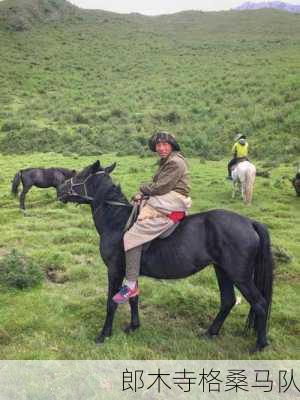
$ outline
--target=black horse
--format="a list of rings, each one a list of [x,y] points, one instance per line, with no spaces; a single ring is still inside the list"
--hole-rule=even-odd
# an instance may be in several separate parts
[[[273,265],[268,231],[262,224],[233,212],[222,210],[212,210],[186,217],[180,224],[172,235],[164,239],[156,239],[143,249],[141,268],[141,275],[162,279],[175,279],[187,277],[199,271],[209,264],[214,265],[221,296],[221,308],[206,334],[210,337],[218,334],[221,327],[236,301],[234,290],[235,285],[251,305],[247,323],[247,327],[253,327],[258,335],[255,350],[261,350],[267,345],[266,330],[272,299]],[[59,199],[63,202],[90,203],[95,225],[101,238],[100,253],[108,269],[108,285],[107,313],[104,325],[96,340],[99,343],[112,334],[113,317],[117,307],[112,298],[121,286],[125,273],[125,261],[123,245],[123,230],[132,208],[118,186],[113,183],[109,174],[115,168],[115,164],[103,169],[98,161],[80,172],[71,180],[66,181],[58,190]],[[130,298],[131,314],[131,322],[125,330],[129,332],[139,327],[138,298]]]
[[[36,186],[40,188],[44,188],[55,187],[56,189],[67,179],[71,178],[76,174],[76,170],[71,170],[64,168],[28,168],[18,171],[15,175],[12,184],[11,191],[16,197],[18,194],[18,188],[21,181],[24,188],[23,189],[20,195],[20,209],[25,210],[25,197],[28,192],[32,186]]]

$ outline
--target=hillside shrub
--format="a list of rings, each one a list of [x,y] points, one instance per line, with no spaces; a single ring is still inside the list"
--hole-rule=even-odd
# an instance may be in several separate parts
[[[272,248],[272,254],[277,264],[278,263],[289,263],[291,262],[293,258],[292,255],[290,255],[288,251],[282,247],[275,245],[273,245]]]
[[[36,264],[30,259],[15,249],[13,249],[10,253],[2,258],[0,262],[0,284],[10,288],[22,289],[35,287],[41,283],[43,279],[43,274],[38,265]]]
[[[181,118],[178,112],[174,111],[172,111],[168,113],[164,116],[164,120],[171,123],[176,124],[180,122],[181,120]]]
[[[5,121],[2,126],[1,129],[2,132],[7,132],[20,129],[22,126],[23,125],[19,122],[15,121]]]
[[[118,108],[114,108],[111,112],[111,116],[113,117],[120,118],[127,115],[127,113],[122,110]]]
[[[88,118],[84,115],[80,113],[75,113],[72,118],[72,121],[77,124],[88,124],[89,122]]]

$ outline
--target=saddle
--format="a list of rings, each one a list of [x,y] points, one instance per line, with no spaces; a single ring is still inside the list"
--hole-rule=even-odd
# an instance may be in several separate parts
[[[164,239],[170,236],[175,230],[179,225],[180,223],[180,221],[176,222],[174,222],[174,224],[167,230],[161,234],[158,238],[160,239]]]
[[[180,222],[175,222],[170,228],[161,234],[158,238],[154,239],[153,240],[160,239],[165,239],[171,235],[176,229],[179,226]],[[148,250],[152,242],[152,240],[151,241],[147,242],[142,245],[142,251],[145,252]]]
[[[167,217],[171,219],[174,223],[171,227],[161,234],[158,238],[163,239],[167,238],[168,237],[173,233],[180,223],[185,217],[185,213],[179,212],[172,212],[172,213],[167,216]],[[124,229],[124,233],[130,229],[137,220],[140,212],[141,206],[136,203],[134,203],[131,214],[130,215]]]
[[[236,158],[236,164],[240,164],[238,163],[245,161],[249,161],[248,157],[239,157],[241,158]]]
[[[236,158],[235,161],[236,162],[232,165],[231,170],[232,171],[236,168],[238,164],[245,161],[249,161],[248,157],[239,157],[241,158]]]

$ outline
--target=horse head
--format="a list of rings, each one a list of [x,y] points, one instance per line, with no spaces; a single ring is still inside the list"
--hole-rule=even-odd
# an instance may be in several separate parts
[[[72,177],[59,186],[58,191],[58,196],[59,200],[65,203],[72,202],[82,204],[90,204],[94,199],[96,193],[100,187],[104,185],[105,182],[111,181],[109,174],[115,169],[116,163],[104,168],[101,166],[98,159],[96,162],[88,166],[81,171],[77,173]],[[97,179],[97,184],[94,183]]]

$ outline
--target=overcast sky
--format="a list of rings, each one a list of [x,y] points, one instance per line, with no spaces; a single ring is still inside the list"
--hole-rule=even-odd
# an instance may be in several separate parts
[[[211,11],[228,10],[237,6],[243,3],[243,0],[67,0],[70,2],[82,8],[89,9],[99,9],[122,13],[137,12],[150,15],[154,15],[168,13],[172,13],[184,10],[196,10]],[[299,5],[300,4],[300,0],[285,1],[286,2]],[[257,3],[263,0],[248,0]]]

